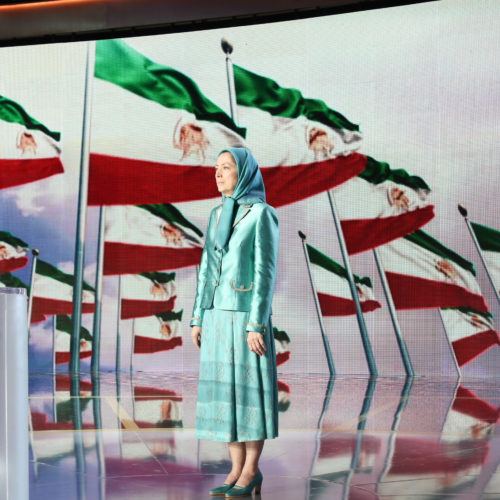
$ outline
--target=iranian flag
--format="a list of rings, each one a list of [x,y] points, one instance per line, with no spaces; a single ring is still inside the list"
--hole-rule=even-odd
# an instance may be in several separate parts
[[[157,205],[141,205],[137,206],[109,207],[106,211],[104,258],[104,275],[131,274],[137,274],[151,271],[175,269],[199,264],[203,245],[202,238],[203,234],[201,230],[184,217],[176,207],[170,204]]]
[[[21,280],[15,276],[9,273],[0,274],[0,288],[6,287],[15,288],[25,288],[27,291],[28,297],[30,292],[28,286]],[[32,311],[31,323],[38,323],[44,321],[47,317],[43,314],[35,311]]]
[[[61,315],[56,316],[55,335],[55,360],[56,364],[68,363],[70,360],[70,344],[73,328],[71,316]],[[91,357],[92,353],[92,337],[89,331],[85,328],[81,326],[80,335],[80,359]]]
[[[278,412],[286,412],[289,408],[291,403],[290,400],[290,396],[291,390],[290,386],[286,383],[280,380],[277,381],[278,387]]]
[[[0,273],[7,273],[17,269],[24,268],[28,262],[27,252],[28,254],[28,244],[6,231],[0,231]]]
[[[73,296],[74,276],[70,274],[65,273],[54,266],[42,260],[38,259],[36,263],[36,267],[33,284],[31,290],[33,295],[32,316],[36,318],[42,315],[48,315],[73,314]],[[82,313],[93,313],[95,310],[94,289],[87,283],[83,280],[82,305]]]
[[[280,331],[277,327],[273,327],[273,331],[275,343],[276,357],[278,366],[284,363],[289,360],[290,356],[290,348],[289,350],[290,339],[288,335],[285,331],[281,330]]]
[[[476,223],[470,222],[487,264],[489,272],[492,278],[498,293],[500,291],[500,231],[496,229]]]
[[[92,120],[92,135],[88,200],[89,205],[141,204],[189,201],[221,196],[215,185],[213,165],[221,148],[244,146],[244,129],[238,127],[224,111],[204,96],[195,82],[179,71],[152,61],[121,40],[97,41]]]
[[[350,289],[345,268],[332,259],[308,243],[306,246],[311,266],[311,270],[313,281],[315,285],[321,310],[323,316],[342,316],[356,314],[355,304]],[[381,305],[374,297],[372,284],[370,278],[366,277],[361,277],[354,275],[354,279],[361,306],[362,312],[369,312],[381,307]]]
[[[55,175],[64,171],[60,158],[60,133],[51,131],[43,124],[29,115],[21,105],[5,97],[0,96],[0,189],[22,185]]]
[[[385,270],[396,308],[401,309],[449,308],[467,307],[479,312],[486,313],[488,308],[475,277],[476,273],[473,264],[422,230],[418,231],[380,247],[380,255],[383,261]]]
[[[137,275],[124,275],[121,279],[121,319],[126,319],[149,316],[174,309],[176,296],[175,277],[175,273],[150,272]]]
[[[134,320],[133,332],[134,336],[134,354],[148,354],[162,351],[171,350],[178,346],[182,345],[182,336],[180,330],[180,326],[183,310],[178,311],[169,311],[145,318],[139,318]]]
[[[179,428],[183,427],[182,412],[182,405],[183,397],[177,391],[165,389],[160,389],[152,387],[134,387],[134,395],[133,418],[139,428]]]
[[[496,345],[500,345],[500,337],[494,326],[493,316],[489,313],[479,312],[466,308],[459,308],[453,309],[441,309],[441,312],[447,335],[452,344],[458,364],[462,366],[470,362],[490,348]]]
[[[235,65],[234,75],[238,112],[238,122],[247,127],[247,145],[256,153],[260,163],[266,167],[262,169],[268,201],[274,206],[279,206],[306,198],[332,188],[359,174],[366,166],[366,156],[353,152],[360,147],[362,138],[357,125],[351,122],[337,111],[330,108],[322,100],[305,98],[299,90],[282,87],[275,81]]]
[[[372,249],[413,232],[425,225],[434,217],[434,207],[428,200],[430,188],[421,177],[411,175],[403,169],[391,169],[388,163],[378,161],[371,157],[367,157],[366,169],[356,177],[334,189],[334,196],[341,220],[342,228],[349,254],[354,254]]]

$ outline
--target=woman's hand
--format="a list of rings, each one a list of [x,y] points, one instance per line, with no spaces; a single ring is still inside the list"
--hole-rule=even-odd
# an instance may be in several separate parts
[[[193,342],[198,349],[200,349],[201,343],[201,339],[202,327],[196,325],[194,326],[193,326],[191,331],[191,335]]]
[[[263,335],[260,333],[252,331],[248,331],[247,341],[248,345],[251,351],[256,353],[261,357],[267,349],[264,340]]]

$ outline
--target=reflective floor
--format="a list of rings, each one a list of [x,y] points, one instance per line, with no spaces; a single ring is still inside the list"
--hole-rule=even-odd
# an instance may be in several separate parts
[[[390,378],[336,377],[310,376],[288,376],[279,381],[280,411],[280,437],[266,442],[260,465],[264,476],[261,498],[286,500],[303,499],[433,499],[437,498],[500,499],[500,391],[496,380],[446,380]],[[231,466],[226,444],[196,440],[194,433],[197,380],[193,377],[138,373],[131,375],[121,373],[117,379],[116,374],[105,374],[95,381],[85,376],[79,381],[64,375],[32,374],[30,380],[31,431],[30,436],[30,499],[126,500],[209,499],[208,490],[221,483]]]

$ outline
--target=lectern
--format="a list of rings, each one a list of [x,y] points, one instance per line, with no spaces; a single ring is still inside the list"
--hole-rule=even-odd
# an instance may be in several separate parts
[[[0,500],[29,500],[29,467],[28,422],[29,403],[28,398],[28,336],[27,313],[27,297],[25,288],[0,288],[0,407]]]

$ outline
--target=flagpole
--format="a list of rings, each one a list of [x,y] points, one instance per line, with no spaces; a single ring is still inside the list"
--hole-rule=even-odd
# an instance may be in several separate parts
[[[500,304],[500,296],[495,284],[491,275],[488,267],[482,250],[480,246],[476,236],[468,218],[468,213],[467,208],[463,205],[459,203],[458,208],[459,212],[463,217],[475,246],[480,258],[496,297],[497,300]]]
[[[101,206],[99,212],[98,246],[96,268],[95,291],[95,311],[93,321],[93,345],[91,363],[91,373],[96,374],[99,372],[100,366],[101,329],[102,297],[103,271],[104,243],[105,213],[105,206]]]
[[[116,372],[118,373],[120,369],[121,363],[121,336],[120,332],[121,318],[121,275],[119,275],[118,280],[118,290],[117,325],[116,349],[115,368]]]
[[[85,243],[85,230],[88,187],[90,132],[90,119],[92,96],[92,81],[94,76],[95,56],[95,41],[88,41],[87,46],[87,51],[82,130],[78,203],[75,249],[74,281],[73,296],[73,332],[70,345],[70,362],[69,369],[72,374],[80,371],[80,335],[82,304],[83,278]]]
[[[363,314],[361,308],[361,306],[350,265],[347,249],[339,217],[336,208],[335,202],[329,189],[327,193],[333,219],[341,252],[344,265],[350,288],[351,294],[355,303],[357,319],[367,362],[371,376],[378,376],[378,372],[375,361]]]
[[[40,254],[39,250],[35,248],[36,249],[32,249],[32,255],[33,255],[31,272],[30,276],[30,280],[29,289],[30,291],[28,299],[28,309],[27,313],[28,327],[28,341],[30,337],[30,329],[32,314],[33,297],[34,283],[34,277],[36,270],[36,264],[38,259],[38,255]]]
[[[221,47],[226,56],[226,71],[230,104],[230,113],[233,120],[236,125],[238,121],[237,114],[237,105],[235,88],[234,81],[233,63],[230,55],[233,51],[233,45],[225,38],[221,38]]]
[[[415,376],[415,372],[411,360],[400,326],[396,311],[395,305],[393,299],[384,270],[383,270],[378,251],[375,247],[373,253],[379,275],[391,318],[397,341],[407,376],[411,377]]]
[[[451,353],[455,366],[458,376],[458,380],[460,380],[462,375],[461,372],[460,367],[456,358],[452,343],[450,341],[447,328],[442,313],[441,308],[438,308],[440,319],[445,332],[446,337]]]
[[[329,370],[330,372],[330,377],[334,377],[336,373],[332,356],[329,343],[323,321],[323,319],[317,293],[312,277],[309,258],[307,250],[305,246],[306,234],[299,230],[298,233],[301,240],[306,262],[309,277],[312,290],[322,338],[326,356]]]
[[[131,336],[132,340],[131,345],[130,364],[130,372],[133,373],[133,359],[135,344],[135,317],[132,321],[132,334]]]

